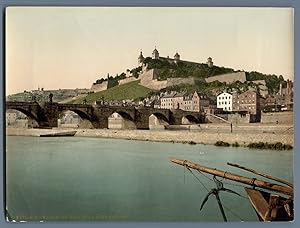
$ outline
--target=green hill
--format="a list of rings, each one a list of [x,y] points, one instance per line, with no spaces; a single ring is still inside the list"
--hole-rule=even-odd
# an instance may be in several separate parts
[[[158,80],[165,80],[168,78],[174,78],[179,77],[183,78],[188,77],[193,77],[199,79],[203,79],[212,76],[214,76],[222,74],[231,73],[235,72],[234,69],[216,66],[209,67],[207,64],[182,61],[175,63],[166,59],[152,59],[148,56],[143,62],[146,64],[148,69],[158,69],[160,70],[160,74],[158,78]]]
[[[79,103],[83,103],[84,99],[86,99],[87,103],[91,103],[95,101],[99,101],[103,99],[106,101],[113,100],[114,100],[135,99],[133,100],[139,99],[145,97],[153,91],[153,90],[150,89],[145,87],[138,84],[140,80],[132,82],[125,84],[119,85],[108,89],[104,91],[97,92],[89,95],[85,97],[80,98],[71,102],[72,103],[78,104]]]

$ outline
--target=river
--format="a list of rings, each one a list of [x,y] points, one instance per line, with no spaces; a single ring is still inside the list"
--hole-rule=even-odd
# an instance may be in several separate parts
[[[200,213],[199,209],[202,201],[210,189],[215,187],[215,183],[202,174],[194,172],[194,175],[182,167],[169,162],[170,157],[189,160],[210,167],[222,169],[246,176],[253,177],[246,172],[226,165],[226,162],[237,163],[271,175],[293,181],[293,151],[281,151],[259,150],[245,148],[219,147],[208,145],[192,145],[176,143],[167,143],[110,139],[74,137],[46,138],[15,136],[7,136],[6,141],[7,152],[6,157],[6,202],[9,213],[15,220],[74,220],[135,221],[223,221],[215,199],[212,195]],[[256,215],[247,198],[243,187],[239,184],[223,180],[224,186],[240,193],[243,197],[224,192],[220,194],[228,221],[257,221]]]

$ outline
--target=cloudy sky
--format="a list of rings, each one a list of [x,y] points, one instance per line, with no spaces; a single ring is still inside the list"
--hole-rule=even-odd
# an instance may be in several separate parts
[[[177,50],[183,59],[199,62],[205,62],[210,55],[216,65],[230,67],[236,69],[282,75],[290,80],[294,77],[293,15],[292,8],[118,8],[96,7],[8,7],[6,13],[6,90],[8,94],[44,87],[46,89],[73,88],[89,88],[96,79],[119,73],[137,66],[137,58],[141,49],[145,56],[150,56],[155,45],[162,56],[173,56]]]

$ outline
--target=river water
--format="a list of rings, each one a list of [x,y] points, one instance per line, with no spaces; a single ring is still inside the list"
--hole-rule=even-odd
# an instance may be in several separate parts
[[[70,137],[50,138],[7,136],[6,172],[7,176],[6,180],[7,206],[10,216],[17,220],[67,220],[142,221],[223,221],[215,199],[212,195],[200,213],[199,208],[208,190],[216,186],[209,176],[194,172],[194,175],[184,168],[169,161],[170,157],[189,160],[206,166],[220,169],[251,177],[247,172],[228,166],[226,162],[237,163],[271,175],[293,181],[293,151],[278,151],[247,149],[248,148],[217,147],[209,145],[195,145],[109,139]],[[222,192],[220,196],[225,209],[226,215],[229,221],[257,221],[256,215],[247,199],[230,193]],[[247,196],[241,184],[223,180],[224,186],[238,192],[243,196]]]

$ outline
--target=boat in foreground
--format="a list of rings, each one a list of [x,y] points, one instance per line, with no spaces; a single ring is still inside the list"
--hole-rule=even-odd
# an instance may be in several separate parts
[[[250,172],[281,183],[279,184],[253,178],[249,178],[232,173],[200,165],[189,161],[172,158],[171,162],[185,167],[191,171],[190,168],[207,174],[213,175],[213,179],[217,185],[217,188],[213,188],[204,199],[200,209],[201,210],[208,199],[209,195],[215,195],[224,220],[227,221],[227,220],[219,195],[219,191],[225,191],[239,195],[237,192],[224,188],[222,182],[215,177],[219,177],[244,184],[246,184],[244,188],[251,204],[257,214],[260,221],[292,221],[294,218],[293,202],[294,204],[294,189],[293,184],[285,180],[265,174],[256,171],[236,164],[228,163],[227,164]]]

